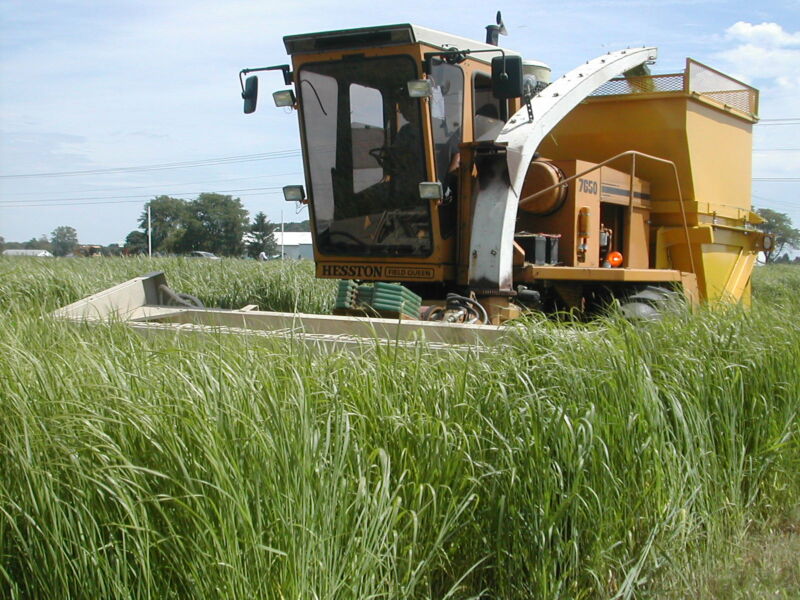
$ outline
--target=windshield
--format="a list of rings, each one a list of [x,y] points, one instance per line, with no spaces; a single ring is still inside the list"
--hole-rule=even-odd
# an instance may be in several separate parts
[[[431,251],[430,203],[419,198],[418,184],[426,178],[419,99],[408,97],[407,82],[417,78],[415,63],[409,56],[396,57],[363,58],[307,65],[300,70],[299,87],[318,248],[323,254],[389,256],[428,256]]]

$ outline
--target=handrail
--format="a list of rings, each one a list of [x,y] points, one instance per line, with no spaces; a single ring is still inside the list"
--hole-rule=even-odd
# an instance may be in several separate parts
[[[629,150],[618,154],[577,174],[571,176],[562,181],[551,185],[546,188],[519,200],[519,207],[524,208],[525,204],[537,197],[559,187],[564,186],[576,179],[584,176],[620,158],[627,156],[632,156],[631,190],[630,203],[632,208],[633,202],[633,179],[635,176],[635,162],[637,156],[672,166],[674,172],[678,197],[691,267],[693,274],[697,273],[689,235],[688,226],[677,167],[673,161],[654,156],[634,150]]]

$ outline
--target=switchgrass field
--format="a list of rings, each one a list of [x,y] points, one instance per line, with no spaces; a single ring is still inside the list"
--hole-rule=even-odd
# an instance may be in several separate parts
[[[334,283],[314,281],[310,264],[168,259],[0,259],[0,598],[499,598],[648,598],[686,587],[695,567],[726,555],[731,543],[755,527],[790,514],[800,503],[800,269],[789,266],[756,268],[753,310],[675,312],[660,322],[635,326],[613,315],[591,324],[561,324],[533,318],[519,341],[488,353],[432,353],[424,349],[377,348],[359,353],[314,352],[298,344],[229,336],[142,337],[120,325],[93,327],[56,322],[47,312],[136,275],[164,269],[173,288],[199,296],[207,305],[326,312],[333,303]]]

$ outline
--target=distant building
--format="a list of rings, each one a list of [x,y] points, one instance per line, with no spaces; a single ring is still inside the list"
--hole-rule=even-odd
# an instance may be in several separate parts
[[[313,259],[313,250],[311,232],[285,232],[275,231],[274,236],[279,256],[283,245],[284,258],[292,259]]]
[[[3,251],[3,256],[22,256],[45,257],[53,257],[53,254],[46,250],[38,249],[8,249]]]

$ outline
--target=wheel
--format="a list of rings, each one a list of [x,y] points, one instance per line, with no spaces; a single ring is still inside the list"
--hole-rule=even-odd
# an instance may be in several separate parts
[[[620,307],[623,314],[628,320],[659,320],[663,315],[665,311],[676,304],[680,297],[677,292],[665,288],[654,286],[648,286],[643,289],[627,297],[621,301]]]
[[[662,313],[655,307],[650,304],[643,302],[626,302],[621,305],[620,309],[625,318],[632,321],[651,320],[658,320],[662,317]]]

